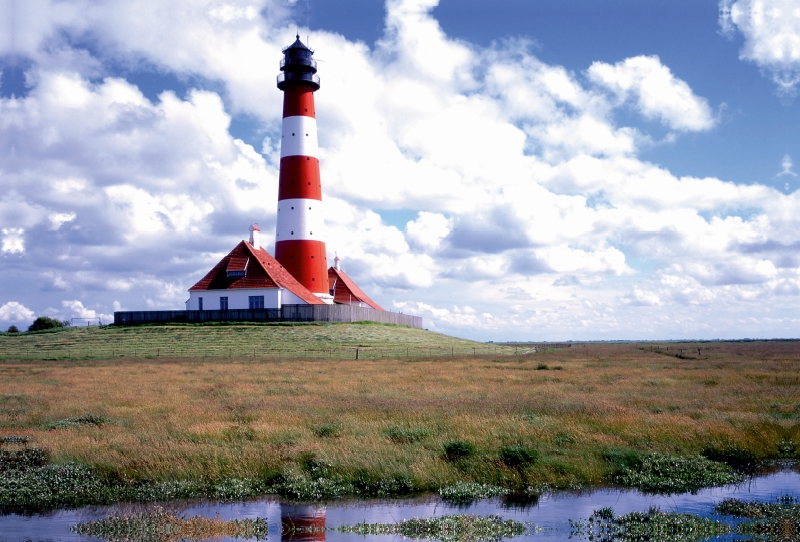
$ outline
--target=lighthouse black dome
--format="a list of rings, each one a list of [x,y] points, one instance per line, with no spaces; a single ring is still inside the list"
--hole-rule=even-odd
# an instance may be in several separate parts
[[[298,34],[294,43],[282,50],[284,58],[280,63],[280,69],[283,73],[279,74],[277,80],[277,85],[280,90],[284,90],[287,86],[299,84],[311,86],[315,92],[320,88],[320,80],[317,74],[317,63],[313,58],[314,51],[308,48],[300,39]]]

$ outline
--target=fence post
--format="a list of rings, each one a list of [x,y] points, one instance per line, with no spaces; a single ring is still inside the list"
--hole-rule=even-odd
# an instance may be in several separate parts
[[[357,347],[356,351],[356,355],[355,359],[358,360],[359,358],[359,350]]]

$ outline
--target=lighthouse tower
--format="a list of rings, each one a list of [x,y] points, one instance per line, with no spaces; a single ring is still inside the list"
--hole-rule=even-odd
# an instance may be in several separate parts
[[[329,288],[325,243],[323,239],[323,218],[314,94],[320,87],[317,64],[313,57],[313,51],[301,42],[298,35],[294,43],[283,50],[284,58],[280,64],[281,73],[277,79],[277,87],[284,92],[278,204],[275,251],[275,258],[293,277],[310,291],[327,303],[334,303]]]

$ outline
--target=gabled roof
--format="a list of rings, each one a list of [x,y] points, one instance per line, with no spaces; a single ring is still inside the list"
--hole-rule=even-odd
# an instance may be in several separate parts
[[[241,241],[233,250],[212,268],[206,276],[188,290],[192,291],[237,289],[270,288],[283,288],[289,291],[308,304],[326,304],[320,298],[312,293],[298,282],[283,266],[262,248],[255,249],[247,241]],[[243,269],[246,262],[246,275],[238,277],[229,277],[227,271],[231,269],[239,268]]]
[[[365,303],[374,309],[383,311],[384,309],[368,297],[342,270],[338,270],[334,267],[330,267],[328,270],[329,288],[333,290],[334,299],[334,303],[339,303],[346,304],[356,302],[361,302]]]

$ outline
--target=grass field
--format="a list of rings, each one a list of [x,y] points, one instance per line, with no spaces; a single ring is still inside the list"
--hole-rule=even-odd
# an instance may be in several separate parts
[[[327,480],[349,487],[387,487],[386,493],[438,489],[457,482],[475,482],[513,488],[579,487],[609,483],[626,459],[641,453],[657,452],[674,456],[704,455],[721,460],[798,458],[800,438],[800,342],[750,342],[666,344],[576,344],[572,347],[513,356],[514,346],[501,347],[507,354],[470,353],[471,343],[409,328],[346,325],[342,326],[248,326],[244,329],[204,328],[208,347],[223,339],[279,346],[299,356],[307,349],[365,346],[386,351],[369,359],[299,359],[234,356],[229,359],[160,357],[152,359],[7,360],[0,362],[0,435],[28,435],[34,445],[47,449],[55,462],[78,461],[116,480],[224,480],[232,477],[271,480]],[[58,340],[74,339],[71,348],[79,349],[82,335],[114,342],[114,348],[152,348],[160,341],[180,341],[185,328],[136,328],[64,332]],[[429,356],[423,348],[460,348],[458,356]],[[2,346],[34,338],[3,338]],[[288,342],[304,340],[303,348],[290,350]],[[404,347],[420,349],[405,356]]]
[[[10,334],[0,332],[0,359],[111,359],[121,357],[153,358],[162,357],[185,358],[211,357],[234,358],[276,358],[295,357],[318,358],[355,358],[355,351],[359,349],[359,359],[392,356],[447,355],[475,353],[514,353],[514,347],[478,343],[414,328],[366,323],[358,324],[316,324],[230,324],[143,326],[137,327],[75,327],[54,331]]]

